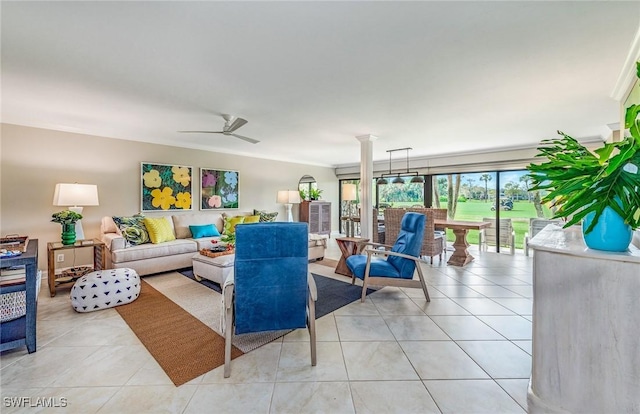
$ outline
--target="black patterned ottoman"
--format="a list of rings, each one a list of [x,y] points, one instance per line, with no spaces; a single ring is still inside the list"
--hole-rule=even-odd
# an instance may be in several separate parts
[[[137,299],[140,293],[140,279],[135,270],[127,268],[119,268],[92,272],[78,279],[72,287],[70,295],[72,307],[78,312],[87,312],[114,307],[132,302]]]

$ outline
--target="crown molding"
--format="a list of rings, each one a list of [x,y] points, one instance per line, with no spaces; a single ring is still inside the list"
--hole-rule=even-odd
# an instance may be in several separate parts
[[[640,26],[634,38],[629,52],[614,88],[610,96],[617,101],[623,101],[627,94],[637,75],[636,72],[636,63],[640,58]]]

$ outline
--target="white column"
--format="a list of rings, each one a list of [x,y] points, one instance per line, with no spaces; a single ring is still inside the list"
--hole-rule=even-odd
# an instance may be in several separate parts
[[[372,189],[373,171],[373,143],[378,137],[369,134],[367,135],[357,136],[356,138],[361,144],[360,186],[361,193],[360,196],[360,217],[361,237],[367,238],[372,240],[373,230],[373,193]]]

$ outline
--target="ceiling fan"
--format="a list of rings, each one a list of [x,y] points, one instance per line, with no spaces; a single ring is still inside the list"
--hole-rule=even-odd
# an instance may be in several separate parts
[[[183,133],[200,133],[219,134],[223,134],[228,136],[232,136],[239,139],[249,142],[249,143],[256,144],[260,142],[259,140],[236,134],[233,132],[235,131],[247,123],[249,122],[242,118],[241,118],[226,114],[222,114],[222,116],[225,120],[225,124],[222,131],[177,131]]]

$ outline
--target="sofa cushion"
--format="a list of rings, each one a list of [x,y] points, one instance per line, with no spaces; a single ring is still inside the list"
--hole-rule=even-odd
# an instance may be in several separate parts
[[[153,244],[156,244],[174,240],[176,239],[173,232],[173,228],[171,224],[170,219],[166,217],[160,217],[158,218],[145,218],[143,221],[146,228],[149,234],[150,239]]]
[[[260,222],[260,216],[258,215],[253,215],[251,216],[246,216],[244,219],[243,224],[247,224],[256,223]]]
[[[113,220],[120,230],[121,234],[127,241],[127,247],[134,246],[146,243],[150,241],[148,232],[143,222],[145,217],[142,215],[135,215],[130,217],[118,216],[113,216]]]
[[[138,260],[149,259],[193,252],[197,251],[197,244],[194,240],[180,239],[175,240],[158,244],[144,244],[130,247],[130,248],[112,251],[112,263],[123,263]]]
[[[219,237],[220,234],[216,227],[212,224],[207,224],[203,225],[190,225],[189,227],[191,234],[194,239],[206,237]]]

